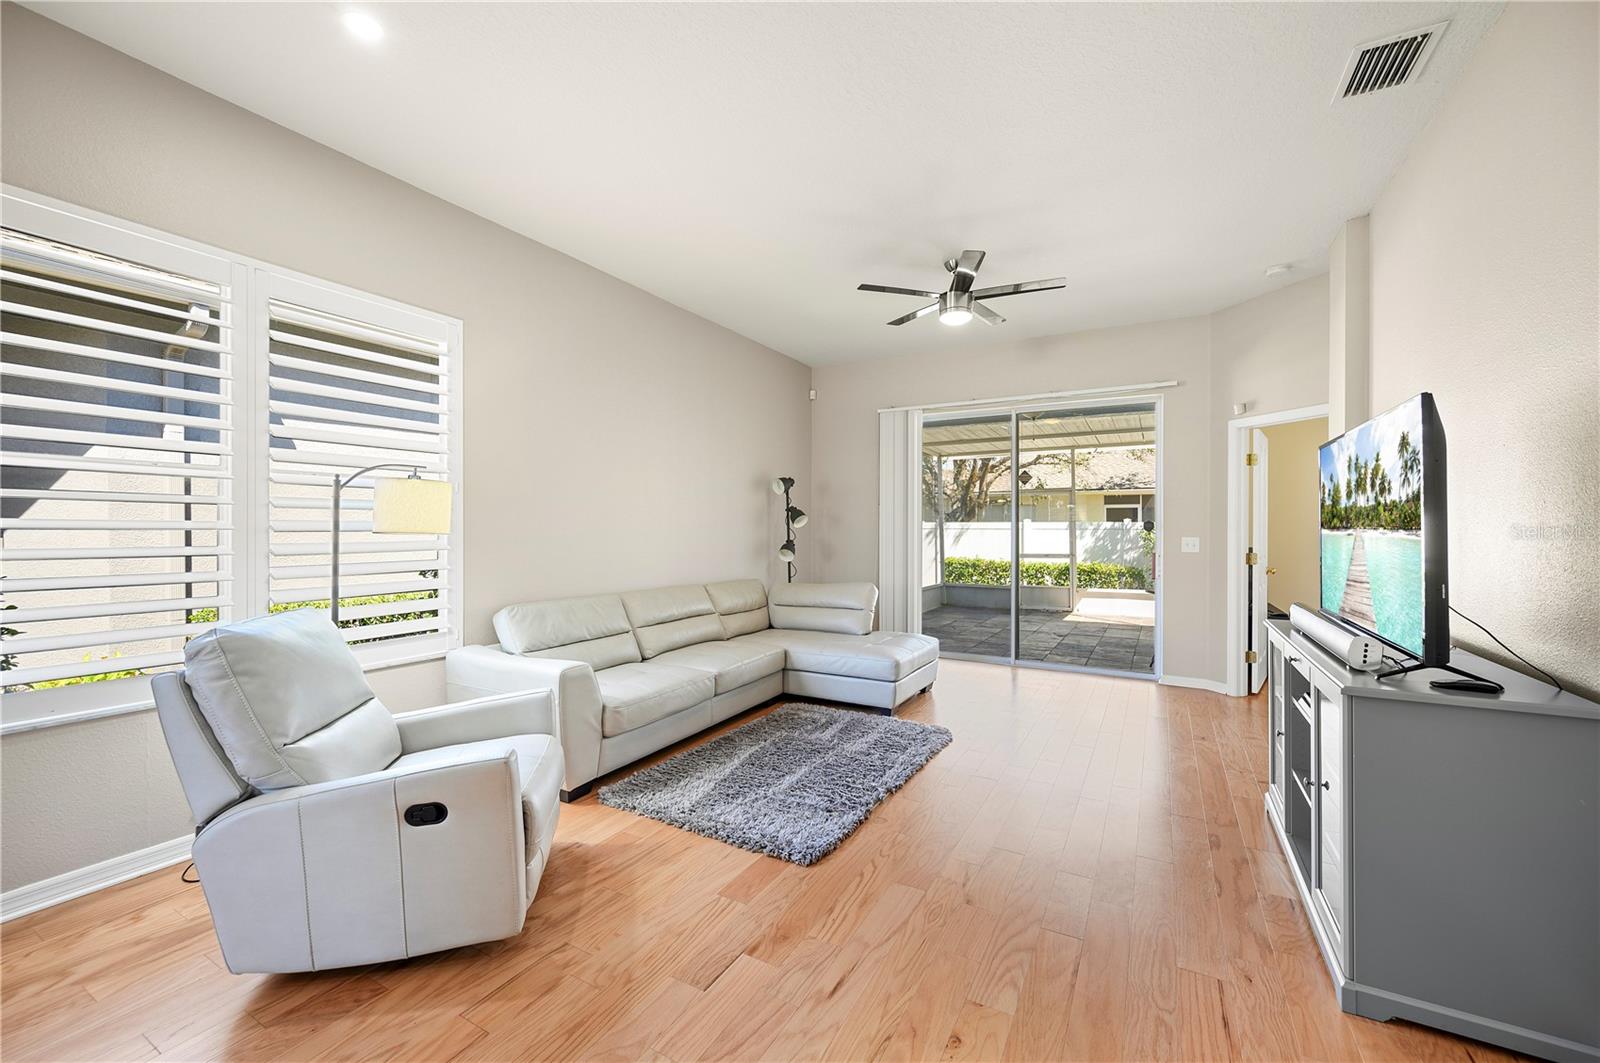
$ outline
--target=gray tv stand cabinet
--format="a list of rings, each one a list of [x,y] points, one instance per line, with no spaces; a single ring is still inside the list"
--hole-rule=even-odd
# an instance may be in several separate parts
[[[1450,662],[1506,685],[1501,696],[1432,691],[1427,671],[1382,682],[1347,667],[1282,621],[1268,621],[1269,781],[1265,808],[1293,875],[1343,1010],[1377,1020],[1406,1019],[1529,1054],[1560,1060],[1600,1060],[1600,706],[1457,649]]]

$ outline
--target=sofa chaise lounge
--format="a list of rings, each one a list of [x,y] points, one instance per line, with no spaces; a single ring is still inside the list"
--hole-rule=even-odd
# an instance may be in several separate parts
[[[513,605],[499,610],[493,621],[499,644],[462,647],[447,654],[446,685],[452,697],[464,698],[543,688],[555,693],[556,729],[565,760],[564,801],[584,796],[599,777],[784,693],[865,706],[888,712],[935,682],[939,642],[929,636],[872,631],[878,589],[869,583],[798,583],[777,585],[769,596],[760,580],[736,580]]]

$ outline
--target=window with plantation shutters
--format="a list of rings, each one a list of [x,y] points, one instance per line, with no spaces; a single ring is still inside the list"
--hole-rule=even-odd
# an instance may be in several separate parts
[[[186,641],[216,625],[285,610],[330,607],[334,478],[349,479],[341,495],[340,627],[367,667],[435,657],[458,643],[460,564],[449,535],[377,534],[372,527],[374,489],[381,478],[414,475],[454,483],[449,527],[460,531],[460,322],[9,188],[0,191],[0,686],[0,733],[150,707],[149,676],[181,666]]]
[[[0,542],[3,546],[0,679],[11,694],[147,673],[180,663],[185,640],[231,614],[237,598],[231,529],[235,503],[234,294],[226,261],[117,233],[103,234],[134,253],[128,257],[48,238],[19,225],[0,232],[0,310],[3,314],[3,349],[0,353]]]
[[[451,559],[445,536],[385,536],[372,531],[373,485],[384,476],[443,478],[449,470],[452,412],[450,408],[451,330],[447,324],[268,275],[258,285],[267,334],[269,555],[268,589],[271,610],[328,606],[330,597],[330,544],[334,478],[346,479],[372,465],[387,466],[354,479],[341,495],[340,623],[348,642],[365,656],[409,654],[449,636]]]

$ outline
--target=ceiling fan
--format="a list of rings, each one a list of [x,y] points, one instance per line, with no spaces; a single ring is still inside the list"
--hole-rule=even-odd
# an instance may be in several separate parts
[[[1066,278],[1054,278],[994,286],[975,290],[972,286],[986,253],[978,250],[965,250],[958,256],[945,261],[944,266],[952,275],[948,291],[939,292],[871,284],[860,284],[858,290],[917,296],[936,301],[888,322],[892,326],[898,326],[937,311],[941,323],[953,326],[967,324],[975,315],[989,325],[1003,324],[1006,319],[986,306],[982,301],[1024,293],[1065,288]]]

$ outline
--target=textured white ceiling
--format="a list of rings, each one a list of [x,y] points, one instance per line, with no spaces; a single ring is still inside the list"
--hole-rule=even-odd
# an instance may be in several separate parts
[[[1366,212],[1501,6],[1447,3],[1169,4],[365,4],[388,31],[378,47],[361,46],[340,27],[345,4],[33,3],[28,6],[189,82],[790,355],[813,364],[1209,312],[1319,271],[1338,223]],[[910,298],[855,292],[859,281],[942,289],[942,259],[966,247],[989,252],[979,285],[1064,274],[1069,288],[996,303],[1010,323],[949,329],[930,317],[896,329],[882,323],[919,305]],[[1453,22],[1418,83],[1353,101],[1330,103],[1352,46],[1448,17]],[[1267,280],[1264,266],[1292,261],[1293,272]]]

